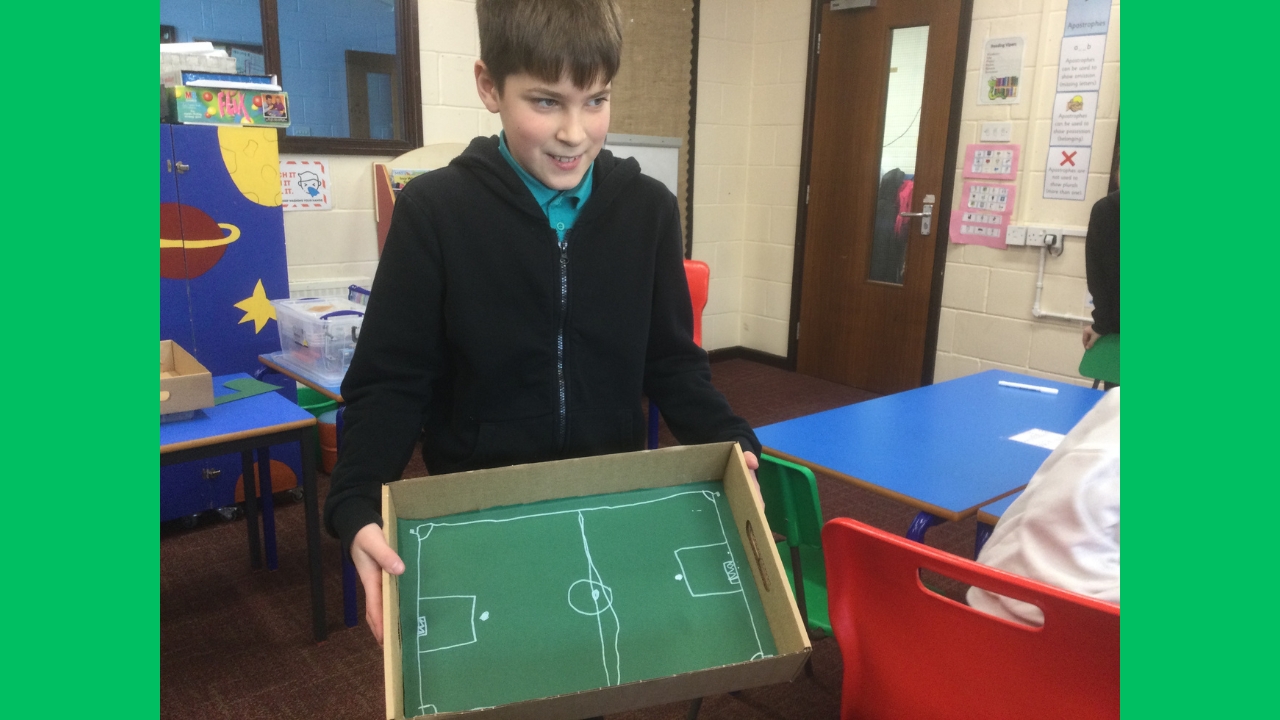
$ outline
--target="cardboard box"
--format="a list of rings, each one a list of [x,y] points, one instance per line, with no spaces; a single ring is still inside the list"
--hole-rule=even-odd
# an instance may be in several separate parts
[[[166,119],[171,123],[249,126],[285,127],[290,125],[287,93],[282,91],[255,91],[231,88],[194,87],[180,85],[161,89],[167,108]]]
[[[397,481],[383,486],[384,536],[398,553],[398,521],[421,520],[496,507],[652,488],[663,488],[710,480],[724,481],[724,494],[751,571],[777,652],[774,656],[653,679],[463,712],[443,712],[432,717],[482,718],[492,720],[511,718],[559,720],[614,713],[794,680],[803,667],[812,649],[764,514],[760,497],[750,479],[742,451],[736,443],[718,443],[516,466]],[[399,577],[383,573],[383,612],[385,681],[387,718],[405,720],[402,637],[416,638],[417,628],[402,632],[399,596]]]
[[[160,340],[160,414],[164,415],[195,410],[214,406],[212,374],[189,353],[171,340]]]

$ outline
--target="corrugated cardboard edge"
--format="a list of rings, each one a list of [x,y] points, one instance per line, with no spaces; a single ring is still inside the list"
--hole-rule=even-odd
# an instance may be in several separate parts
[[[770,528],[764,514],[764,504],[755,482],[750,481],[751,475],[740,447],[734,442],[724,472],[725,491],[744,550],[752,557],[747,558],[780,655],[794,650],[809,655],[811,646],[805,626],[797,606]],[[795,673],[800,672],[801,666],[796,666]],[[788,680],[794,679],[794,673]]]
[[[402,666],[403,658],[398,607],[398,577],[383,571],[382,576],[383,642],[386,697],[388,719],[404,718],[403,697],[403,675]],[[396,506],[390,488],[384,484],[382,491],[382,509],[384,537],[392,549],[399,555]]]
[[[575,496],[564,492],[565,473],[591,477],[593,481],[578,496],[670,486],[708,480],[723,480],[744,549],[752,556],[743,560],[750,566],[778,652],[774,657],[643,681],[478,710],[438,714],[428,717],[552,720],[596,714],[608,714],[794,680],[812,651],[763,510],[763,502],[750,477],[743,454],[737,443],[720,443],[568,460],[397,481],[383,487],[384,536],[396,550],[398,515],[424,519],[491,507]],[[383,572],[384,646],[388,719],[404,720],[402,655],[397,578]],[[608,473],[625,457],[646,456],[640,473]],[[752,553],[751,535],[759,554]]]

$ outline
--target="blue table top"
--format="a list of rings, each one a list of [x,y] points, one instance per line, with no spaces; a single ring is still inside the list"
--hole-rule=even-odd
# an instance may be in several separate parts
[[[1102,398],[1102,391],[996,370],[989,371],[763,427],[755,431],[767,452],[780,454],[820,469],[842,475],[899,500],[953,521],[968,516],[993,499],[1026,484],[1051,451],[1008,439],[1013,435],[1035,428],[1065,434]],[[1000,379],[1059,389],[1057,395],[997,385]]]
[[[160,446],[162,452],[214,444],[227,439],[262,435],[315,423],[314,416],[275,392],[268,392],[196,411],[196,417],[190,420],[160,424]],[[251,377],[243,372],[213,377],[214,398],[236,392],[224,386],[226,381]]]
[[[307,386],[313,389],[329,395],[338,402],[342,402],[341,393],[341,383],[334,385],[327,384],[319,379],[312,373],[308,372],[306,368],[291,361],[282,350],[258,357],[261,362],[273,364],[283,370],[286,374]]]

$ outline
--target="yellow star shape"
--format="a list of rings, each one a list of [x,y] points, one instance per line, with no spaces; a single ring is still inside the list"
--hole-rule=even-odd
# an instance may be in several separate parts
[[[246,314],[238,323],[253,321],[255,326],[255,334],[259,333],[269,320],[276,319],[276,310],[266,296],[261,279],[259,279],[251,296],[235,304],[234,307],[243,310]]]

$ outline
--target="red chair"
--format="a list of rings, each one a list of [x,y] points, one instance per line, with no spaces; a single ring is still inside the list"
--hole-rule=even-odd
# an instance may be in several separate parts
[[[702,314],[708,302],[710,270],[706,263],[694,260],[685,260],[684,264],[689,292],[691,297],[693,314],[693,337],[695,344],[702,346]]]
[[[842,718],[983,718],[1119,718],[1119,607],[978,564],[843,517],[826,524],[821,535],[826,558],[830,620],[843,658]],[[1038,606],[1044,611],[1045,623],[1039,629],[994,617],[926,590],[918,575],[922,568]]]
[[[710,269],[705,262],[685,259],[684,264],[693,312],[693,338],[696,345],[702,346],[702,314],[708,301]],[[659,422],[659,413],[654,403],[650,400],[648,418],[648,449],[658,448]]]

